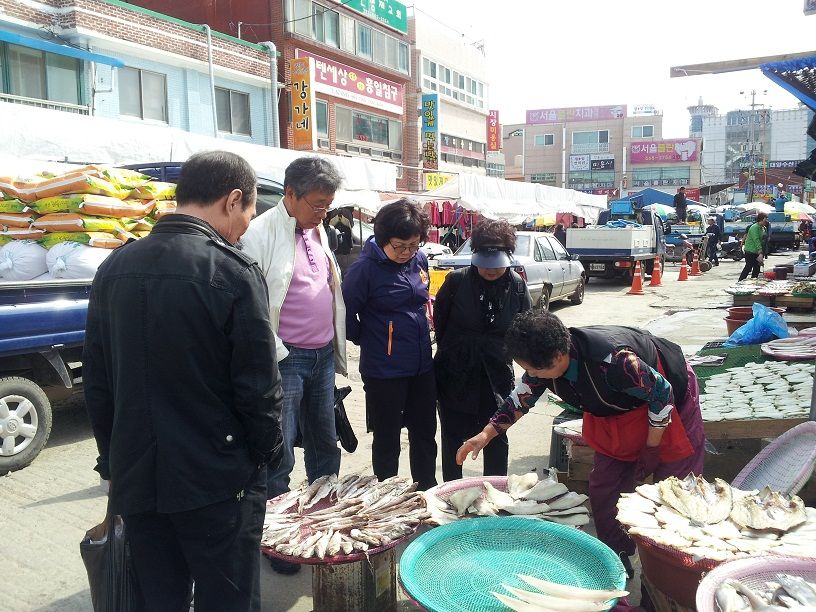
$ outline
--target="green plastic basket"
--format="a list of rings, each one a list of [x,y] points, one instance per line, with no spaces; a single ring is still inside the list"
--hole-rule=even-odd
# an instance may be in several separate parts
[[[527,517],[484,517],[462,520],[436,528],[421,535],[407,547],[400,560],[400,580],[407,594],[424,608],[436,612],[470,612],[508,609],[490,593],[509,594],[501,587],[502,583],[526,590],[536,590],[517,578],[517,574],[531,575],[549,581],[591,589],[623,589],[626,583],[626,572],[618,556],[599,540],[574,528]]]

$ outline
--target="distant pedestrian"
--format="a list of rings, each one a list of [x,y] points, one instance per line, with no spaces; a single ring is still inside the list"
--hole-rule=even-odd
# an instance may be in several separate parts
[[[182,166],[176,192],[177,212],[159,219],[150,235],[115,250],[98,269],[90,294],[83,359],[84,396],[99,451],[97,470],[110,484],[109,512],[123,515],[133,563],[147,611],[174,612],[188,609],[192,581],[195,581],[195,611],[260,611],[259,550],[266,498],[265,463],[277,464],[281,443],[279,419],[283,400],[263,274],[256,263],[233,246],[248,227],[256,207],[256,175],[247,162],[233,153],[215,151],[194,155]]]
[[[364,384],[367,420],[373,433],[372,460],[374,474],[381,480],[397,475],[399,467],[401,429],[406,426],[408,433],[411,476],[422,491],[436,485],[436,389],[427,308],[429,297],[428,257],[419,249],[427,238],[430,221],[418,204],[402,199],[382,207],[374,219],[374,235],[367,240],[360,256],[349,268],[342,285],[347,310],[346,325],[348,340],[360,346],[360,371]]]
[[[714,266],[719,266],[717,248],[718,244],[721,239],[721,235],[722,233],[720,227],[718,226],[714,217],[709,217],[706,232],[708,236],[707,251],[707,256]]]
[[[337,445],[334,406],[335,372],[346,374],[345,329],[345,312],[340,282],[340,272],[322,222],[343,179],[330,161],[315,157],[302,157],[293,161],[285,170],[284,195],[279,204],[253,220],[243,240],[244,252],[258,261],[268,285],[272,329],[277,345],[276,355],[281,374],[284,397],[281,419],[284,442],[281,464],[268,472],[268,497],[273,498],[289,490],[290,476],[295,462],[294,445],[299,429],[302,435],[306,474],[310,483],[321,476],[339,473],[341,452]],[[292,574],[301,566],[270,557],[272,569],[279,573]]]
[[[763,249],[763,240],[767,230],[768,223],[767,214],[763,212],[758,212],[756,222],[749,226],[744,239],[743,249],[745,257],[745,265],[739,277],[740,281],[745,280],[750,272],[752,278],[757,278],[764,258]]]
[[[567,235],[566,229],[565,229],[563,224],[559,223],[554,228],[553,232],[554,236],[562,245],[562,246],[566,247]]]
[[[673,204],[679,223],[686,223],[687,215],[687,203],[685,193],[685,187],[680,187],[673,199]]]

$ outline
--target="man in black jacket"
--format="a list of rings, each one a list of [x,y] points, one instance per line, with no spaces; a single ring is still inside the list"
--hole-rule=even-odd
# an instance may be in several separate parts
[[[675,195],[673,199],[673,204],[679,223],[686,224],[687,214],[687,203],[685,193],[685,187],[680,187]]]
[[[177,188],[178,213],[161,219],[149,236],[115,250],[99,268],[90,295],[83,364],[86,403],[99,451],[97,470],[110,483],[109,512],[123,515],[138,580],[149,611],[181,611],[189,600],[191,581],[195,581],[196,611],[259,611],[259,545],[265,509],[265,464],[278,459],[281,441],[279,419],[282,396],[268,309],[266,283],[257,264],[234,247],[255,213],[256,175],[245,160],[231,153],[216,151],[194,155],[183,165]]]

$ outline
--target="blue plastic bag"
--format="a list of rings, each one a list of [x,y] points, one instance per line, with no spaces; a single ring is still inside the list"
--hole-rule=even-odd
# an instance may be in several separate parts
[[[753,317],[735,331],[724,344],[724,347],[729,348],[742,345],[757,344],[777,338],[785,338],[789,336],[787,325],[782,316],[768,307],[754,302],[752,309]]]

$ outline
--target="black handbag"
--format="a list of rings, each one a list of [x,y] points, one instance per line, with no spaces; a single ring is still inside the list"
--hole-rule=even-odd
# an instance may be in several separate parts
[[[351,392],[351,387],[349,386],[339,389],[335,386],[334,395],[334,404],[335,426],[337,437],[343,449],[350,453],[354,452],[358,445],[358,441],[348,418],[343,401]],[[299,447],[303,447],[303,439],[300,424],[298,424],[298,430],[294,441],[293,446]]]
[[[335,419],[335,423],[337,435],[343,449],[350,453],[354,452],[358,445],[358,441],[349,420],[345,409],[343,400],[351,393],[351,387],[347,386],[339,389],[335,386],[335,400],[334,405]]]
[[[102,523],[90,529],[80,543],[80,553],[87,572],[93,608],[95,612],[141,612],[145,607],[132,564],[129,547],[125,535],[125,526],[121,516],[109,514]]]

